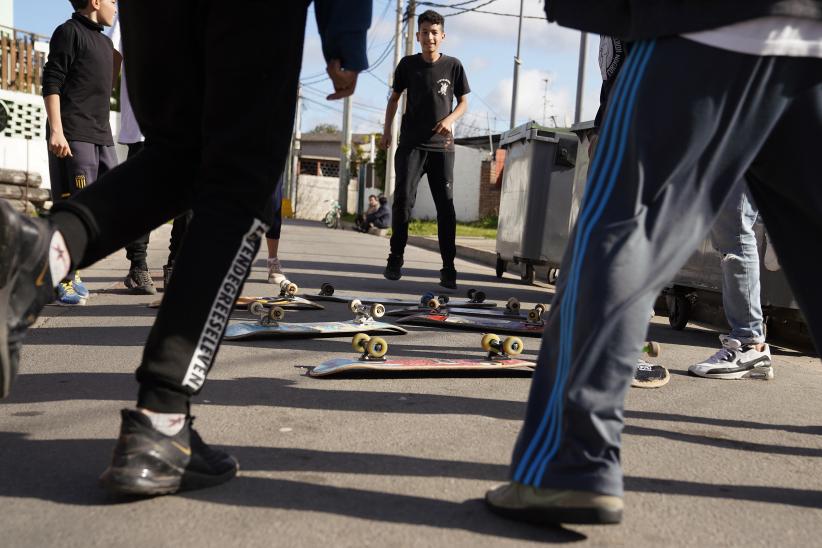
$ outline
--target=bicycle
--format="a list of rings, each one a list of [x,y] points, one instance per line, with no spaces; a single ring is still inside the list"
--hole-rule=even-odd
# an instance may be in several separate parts
[[[323,220],[324,224],[329,228],[334,229],[342,229],[341,214],[342,208],[338,201],[333,201],[331,208],[326,214]]]

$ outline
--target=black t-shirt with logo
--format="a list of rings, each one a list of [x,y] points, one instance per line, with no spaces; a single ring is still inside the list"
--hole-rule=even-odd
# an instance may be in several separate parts
[[[404,148],[414,148],[439,151],[453,149],[453,143],[448,144],[446,137],[433,132],[434,126],[453,111],[454,100],[470,92],[470,88],[463,67],[458,59],[442,54],[438,60],[432,63],[426,62],[420,54],[403,57],[395,71],[393,88],[398,94],[407,89],[407,106],[402,121],[399,145]]]

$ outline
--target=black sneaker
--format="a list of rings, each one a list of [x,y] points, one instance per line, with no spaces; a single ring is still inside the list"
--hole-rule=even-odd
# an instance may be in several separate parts
[[[167,436],[154,429],[149,418],[138,410],[123,409],[120,435],[115,446],[112,462],[100,477],[100,485],[110,491],[118,494],[151,496],[174,493],[178,491],[206,488],[226,482],[235,476],[239,468],[237,460],[224,452],[210,448],[192,427],[193,417],[188,417],[182,430],[173,436]]]
[[[133,293],[138,294],[153,295],[157,292],[150,274],[147,268],[136,266],[133,265],[124,281],[125,286]]]
[[[448,289],[457,289],[457,273],[455,269],[451,268],[444,268],[440,270],[440,280],[439,285]]]
[[[384,278],[391,280],[399,280],[402,275],[401,268],[403,264],[403,260],[402,256],[398,256],[392,253],[388,255],[387,265],[384,271]]]
[[[15,212],[6,200],[0,200],[0,398],[7,397],[18,368],[19,350],[26,331],[34,322],[45,304],[52,301],[55,295],[49,265],[49,248],[54,228],[45,220],[27,217]]]

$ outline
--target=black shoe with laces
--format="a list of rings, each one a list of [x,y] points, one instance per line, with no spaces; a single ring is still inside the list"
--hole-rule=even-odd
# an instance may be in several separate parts
[[[208,447],[192,427],[193,417],[187,417],[181,431],[170,437],[154,429],[148,416],[137,410],[123,409],[120,435],[116,444],[111,464],[100,477],[101,487],[118,494],[147,496],[169,494],[184,490],[194,490],[218,485],[234,478],[239,468],[238,462],[230,454]]]
[[[440,270],[440,280],[439,285],[445,288],[450,289],[457,289],[457,271],[453,268],[444,268]]]
[[[124,285],[133,293],[138,294],[153,295],[157,292],[150,274],[147,267],[133,266],[130,269],[128,274],[124,281]]]
[[[401,268],[403,264],[403,258],[392,253],[393,254],[389,254],[386,267],[384,271],[384,278],[391,280],[398,280],[401,278],[402,274]]]
[[[18,368],[19,352],[22,340],[27,330],[34,322],[45,304],[54,300],[54,285],[51,279],[49,256],[49,248],[54,229],[47,221],[28,217],[17,212],[4,200],[0,200],[0,398],[6,397],[9,393]]]

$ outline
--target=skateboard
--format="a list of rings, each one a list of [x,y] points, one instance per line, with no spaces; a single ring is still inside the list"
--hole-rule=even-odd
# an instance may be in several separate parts
[[[353,371],[401,372],[408,371],[483,371],[509,369],[534,369],[535,363],[531,361],[513,358],[524,350],[522,341],[516,337],[509,337],[504,340],[494,334],[485,334],[480,345],[489,353],[485,358],[467,359],[399,358],[385,358],[388,348],[387,342],[379,337],[370,337],[366,334],[357,334],[352,341],[353,348],[363,354],[358,358],[337,358],[326,361],[318,366],[309,369],[308,376],[323,377]]]
[[[530,312],[535,312],[530,318],[516,319],[461,315],[452,313],[448,309],[443,310],[431,310],[399,319],[397,323],[471,330],[490,331],[509,334],[538,337],[543,335],[544,323],[538,308]]]
[[[235,303],[235,308],[242,308],[247,307],[253,302],[260,302],[266,307],[280,306],[285,309],[312,309],[321,310],[325,308],[321,305],[310,301],[304,298],[296,296],[299,290],[297,285],[285,279],[280,285],[280,293],[276,296],[264,296],[260,297],[252,296],[239,296]],[[148,304],[148,308],[159,308],[163,299],[158,299]]]
[[[521,309],[519,301],[513,298],[510,298],[504,309],[496,308],[472,308],[453,306],[448,303],[438,306],[431,307],[422,305],[414,307],[408,307],[386,311],[386,315],[393,316],[407,316],[425,312],[435,312],[443,309],[447,309],[448,314],[454,314],[468,316],[497,317],[516,320],[525,320],[531,318],[541,317],[547,308],[545,304],[537,304],[533,310],[538,316],[531,314],[532,311],[525,312]]]
[[[497,303],[486,301],[484,292],[473,289],[468,291],[468,298],[452,299],[446,295],[438,295],[432,292],[425,293],[418,299],[409,299],[353,295],[345,295],[335,294],[335,289],[330,283],[322,283],[319,294],[312,296],[314,300],[346,303],[356,299],[366,304],[379,303],[400,306],[418,306],[432,302],[437,302],[439,307],[442,303],[474,308],[494,308]]]
[[[670,379],[670,372],[663,366],[647,362],[643,360],[639,360],[631,384],[632,387],[645,388],[658,388],[667,384]],[[643,346],[642,352],[650,357],[658,357],[661,352],[661,348],[658,342],[646,342]]]
[[[355,300],[350,303],[350,308],[354,315],[354,320],[335,322],[280,323],[286,312],[280,307],[276,306],[268,309],[259,302],[252,302],[249,306],[250,311],[260,317],[256,323],[242,322],[230,324],[227,328],[224,336],[224,340],[236,340],[254,338],[291,337],[308,336],[312,337],[327,336],[333,337],[358,333],[385,333],[404,334],[408,332],[401,327],[392,324],[376,321],[384,315],[385,310],[383,305],[376,303],[369,306]]]

